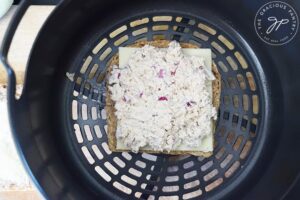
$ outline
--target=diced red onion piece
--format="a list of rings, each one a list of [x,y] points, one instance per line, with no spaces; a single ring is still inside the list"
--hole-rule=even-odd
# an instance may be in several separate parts
[[[160,96],[158,100],[161,101],[168,101],[167,97],[163,96],[161,98]]]
[[[162,69],[160,69],[158,75],[159,78],[163,78],[164,76],[164,70]]]
[[[171,71],[171,75],[174,76],[176,73],[178,67],[175,67],[177,68],[173,71]]]

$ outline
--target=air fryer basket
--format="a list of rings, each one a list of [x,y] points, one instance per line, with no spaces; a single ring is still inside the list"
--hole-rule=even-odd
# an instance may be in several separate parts
[[[250,5],[258,9],[261,3],[235,1],[230,5],[215,1],[117,1],[84,1],[74,0],[62,2],[51,15],[41,30],[33,48],[28,65],[24,90],[20,100],[14,100],[14,75],[7,63],[6,66],[10,75],[9,95],[11,122],[19,149],[25,164],[38,186],[45,196],[54,199],[175,199],[239,198],[252,199],[263,198],[268,199],[285,197],[292,194],[292,186],[297,184],[300,162],[297,156],[299,137],[296,133],[299,127],[295,117],[300,106],[295,106],[299,95],[294,91],[299,91],[299,82],[292,84],[297,79],[291,72],[300,72],[295,67],[299,62],[294,52],[285,52],[286,45],[275,50],[260,41],[253,28],[244,24],[252,20],[253,14],[245,13]],[[118,53],[118,47],[128,45],[141,40],[160,40],[158,39],[174,40],[196,44],[201,48],[212,48],[213,60],[222,76],[222,87],[221,100],[215,137],[215,145],[213,157],[206,158],[191,156],[176,156],[139,153],[112,153],[107,146],[105,102],[105,85],[106,69],[111,58]],[[14,29],[18,23],[14,20],[3,48],[5,58]],[[299,35],[288,48],[299,51]],[[21,17],[29,3],[24,2],[15,20]],[[66,73],[74,74],[74,82],[67,78]]]

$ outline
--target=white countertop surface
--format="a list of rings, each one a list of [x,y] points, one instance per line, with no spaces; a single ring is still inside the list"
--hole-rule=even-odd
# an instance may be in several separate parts
[[[15,70],[17,77],[17,82],[22,84],[26,64],[32,45],[37,34],[40,28],[51,12],[54,8],[54,6],[30,6],[22,20],[18,28],[16,33],[11,47],[9,53],[8,58],[11,65]],[[8,25],[11,19],[17,8],[17,6],[12,6],[8,13],[0,19],[0,42],[1,44]],[[2,66],[0,68],[0,84],[6,83],[6,74]]]

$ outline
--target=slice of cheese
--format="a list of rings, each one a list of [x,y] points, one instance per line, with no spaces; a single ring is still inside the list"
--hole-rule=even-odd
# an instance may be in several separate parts
[[[209,152],[213,151],[213,122],[211,119],[211,121],[207,123],[211,123],[211,130],[210,134],[205,137],[202,141],[199,141],[199,147],[195,148],[187,147],[189,146],[182,145],[172,150],[185,151],[196,151]],[[192,56],[198,56],[204,58],[205,63],[205,67],[206,67],[210,70],[212,69],[212,65],[211,50],[209,49],[196,49],[184,48],[182,50],[185,55]],[[121,68],[129,62],[130,56],[139,48],[127,47],[119,47],[119,67]],[[131,148],[126,147],[118,138],[117,141],[116,149],[128,150]],[[207,83],[208,90],[209,89],[210,90],[211,98],[212,100],[212,83],[211,81]],[[143,150],[151,150],[153,149],[147,148],[140,148]]]

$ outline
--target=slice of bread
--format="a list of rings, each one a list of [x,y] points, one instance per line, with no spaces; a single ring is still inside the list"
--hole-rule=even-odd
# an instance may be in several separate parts
[[[114,103],[111,98],[111,94],[107,87],[106,103],[107,121],[108,126],[107,131],[108,143],[110,150],[114,152],[129,151],[128,149],[116,149],[117,139],[116,137],[117,119],[114,113],[115,113]],[[212,67],[212,72],[216,78],[212,84],[213,98],[212,103],[217,109],[220,105],[221,83],[221,77],[219,73],[215,64],[213,62]],[[167,154],[176,155],[191,154],[191,155],[207,157],[211,156],[213,152],[191,151],[179,151],[173,150],[169,152],[159,152],[151,150],[146,150],[140,149],[140,152],[153,153],[163,153]],[[135,47],[140,48],[148,44],[160,48],[166,48],[171,41],[164,40],[156,40],[154,41],[141,41],[128,46],[129,47]],[[107,71],[108,77],[111,73],[112,67],[114,65],[119,65],[119,57],[117,53],[111,60],[108,67]],[[187,43],[180,43],[182,48],[198,48],[196,45]],[[215,131],[216,122],[213,119],[213,134]]]

